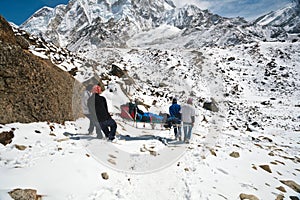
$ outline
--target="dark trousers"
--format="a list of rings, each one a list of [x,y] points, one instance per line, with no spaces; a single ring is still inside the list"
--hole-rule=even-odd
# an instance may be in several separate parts
[[[109,140],[113,140],[115,137],[117,126],[116,121],[112,119],[108,119],[108,120],[101,122],[100,123],[101,128],[105,135]]]
[[[175,117],[169,117],[167,120],[168,127],[171,128],[173,125],[174,129],[174,133],[176,138],[179,137],[181,137],[181,128],[180,123],[181,125],[181,120]]]

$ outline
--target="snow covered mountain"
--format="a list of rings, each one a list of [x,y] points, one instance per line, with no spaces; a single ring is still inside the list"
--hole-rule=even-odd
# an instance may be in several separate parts
[[[47,8],[43,8],[38,11],[20,27],[33,34],[40,35],[49,40],[70,49],[77,49],[78,44],[85,45],[84,43],[88,42],[90,46],[95,45],[99,47],[104,46],[109,46],[108,43],[112,43],[118,46],[122,46],[128,37],[139,31],[149,29],[156,25],[157,21],[165,11],[174,7],[174,4],[168,0],[156,0],[158,1],[142,0],[135,1],[127,0],[103,0],[99,1],[91,0],[72,0],[66,5],[60,5],[53,9]]]
[[[276,11],[273,11],[265,15],[258,18],[255,22],[256,23],[263,26],[270,25],[268,26],[280,27],[287,31],[288,33],[292,33],[299,34],[300,32],[300,2],[299,0],[295,0],[293,4],[291,4],[287,7],[280,9]]]
[[[185,42],[180,46],[191,47],[195,47],[221,45],[234,45],[253,41],[254,40],[276,40],[286,38],[287,34],[283,29],[277,27],[267,26],[262,26],[250,23],[241,18],[226,18],[213,14],[206,10],[202,10],[194,5],[187,5],[182,8],[175,8],[174,3],[164,0],[151,1],[145,0],[135,1],[131,0],[123,1],[99,1],[85,0],[75,1],[71,0],[67,5],[60,5],[53,9],[45,7],[39,10],[20,27],[21,28],[33,34],[41,36],[47,40],[73,51],[93,49],[101,47],[125,47],[129,45],[127,41],[133,38],[135,35],[168,25],[178,30],[176,35],[172,35],[172,38],[168,37],[168,40],[174,43],[178,37],[186,37]]]

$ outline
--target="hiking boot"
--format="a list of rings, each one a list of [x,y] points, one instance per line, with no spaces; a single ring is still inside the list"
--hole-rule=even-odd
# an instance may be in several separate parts
[[[117,143],[118,139],[116,138],[110,138],[112,139],[108,139],[108,141],[113,143]]]

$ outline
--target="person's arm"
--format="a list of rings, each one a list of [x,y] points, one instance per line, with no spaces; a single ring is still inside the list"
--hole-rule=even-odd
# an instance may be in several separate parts
[[[192,125],[194,125],[195,120],[195,116],[191,116],[192,121]]]
[[[106,109],[107,113],[109,113],[108,110],[107,102],[105,97],[103,97],[103,101],[105,109]]]
[[[195,120],[195,109],[193,107],[191,115],[192,125],[193,126],[194,126]]]

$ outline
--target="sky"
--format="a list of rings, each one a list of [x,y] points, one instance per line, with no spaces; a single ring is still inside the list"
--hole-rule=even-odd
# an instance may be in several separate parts
[[[198,5],[202,9],[207,9],[216,14],[226,17],[243,17],[248,20],[252,20],[258,17],[271,11],[279,9],[287,5],[292,0],[173,0],[178,8],[188,3]],[[59,4],[67,4],[68,0],[0,0],[0,14],[9,21],[15,23],[16,25],[20,25],[28,19],[33,13],[39,9],[44,6],[54,7]]]

